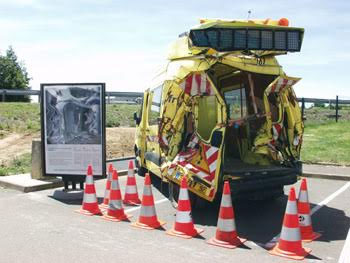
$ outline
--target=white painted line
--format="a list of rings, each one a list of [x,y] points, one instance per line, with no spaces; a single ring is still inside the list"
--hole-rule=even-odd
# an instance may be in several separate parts
[[[341,253],[340,256],[338,263],[349,263],[350,261],[350,229],[349,229],[345,243]]]
[[[318,211],[318,210],[331,201],[340,194],[346,190],[350,187],[350,182],[347,183],[335,192],[329,196],[321,202],[314,207],[313,207],[311,211],[311,215],[312,215]]]
[[[319,203],[312,209],[310,214],[312,215],[315,213],[325,205],[331,201],[339,195],[350,187],[350,182],[348,182],[335,192]],[[274,237],[268,242],[265,245],[266,248],[271,248],[278,242],[280,235],[280,233]]]
[[[126,214],[128,212],[132,212],[140,209],[142,207],[140,206],[136,207],[135,207],[128,209],[125,210]],[[162,203],[170,200],[166,199],[168,198],[163,198],[165,199],[158,200],[153,203],[157,204]]]

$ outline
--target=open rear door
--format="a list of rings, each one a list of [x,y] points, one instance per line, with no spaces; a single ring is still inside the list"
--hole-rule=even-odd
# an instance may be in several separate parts
[[[189,75],[183,79],[177,87],[172,87],[167,94],[165,99],[164,106],[167,111],[163,110],[163,123],[167,123],[161,130],[161,137],[164,141],[161,145],[168,143],[163,147],[171,153],[174,152],[173,158],[169,158],[167,162],[162,166],[163,170],[163,175],[169,179],[179,184],[183,175],[187,177],[190,190],[205,199],[212,200],[215,196],[217,190],[220,171],[221,160],[225,128],[219,125],[223,120],[222,111],[224,103],[205,72],[200,72]],[[177,144],[173,143],[175,137]]]
[[[283,161],[291,161],[299,158],[300,148],[302,140],[303,126],[300,109],[294,92],[292,87],[301,79],[287,76],[279,76],[266,88],[264,98],[265,108],[270,115],[267,119],[266,125],[255,141],[256,151],[261,153],[266,152],[274,156],[276,160]],[[276,107],[278,112],[278,118],[271,118],[272,107]],[[272,98],[275,101],[272,103]]]

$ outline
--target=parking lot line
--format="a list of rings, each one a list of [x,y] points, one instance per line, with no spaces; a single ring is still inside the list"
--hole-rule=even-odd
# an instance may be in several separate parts
[[[311,211],[311,215],[313,215],[315,213],[325,205],[331,201],[339,195],[350,187],[350,182],[347,182],[347,183],[326,198],[315,206]],[[274,246],[278,241],[280,236],[280,233],[274,237],[268,242],[265,245],[266,248],[270,248]]]
[[[349,229],[345,243],[341,253],[339,259],[338,263],[349,263],[350,261],[350,229]]]
[[[312,215],[318,211],[318,210],[331,201],[340,194],[346,190],[350,186],[350,182],[347,183],[335,192],[322,201],[314,207],[311,210],[311,215]]]
[[[132,212],[137,210],[141,208],[141,206],[137,206],[139,207],[135,207],[128,209],[125,210],[126,214],[128,212]],[[165,199],[158,200],[153,203],[157,204],[162,203],[166,201],[168,201],[168,200],[167,198],[163,198]]]

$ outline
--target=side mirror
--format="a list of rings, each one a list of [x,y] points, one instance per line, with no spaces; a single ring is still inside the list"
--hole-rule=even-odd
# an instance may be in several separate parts
[[[139,125],[140,123],[140,119],[137,114],[137,112],[134,112],[133,118],[134,118],[136,125]]]

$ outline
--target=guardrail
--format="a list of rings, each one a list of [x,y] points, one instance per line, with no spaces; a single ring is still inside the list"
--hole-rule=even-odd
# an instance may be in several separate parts
[[[130,102],[135,103],[140,103],[140,102],[143,97],[143,93],[141,92],[123,92],[107,91],[105,92],[106,98],[106,103],[110,104],[111,102],[116,103],[126,103]],[[40,103],[41,95],[41,94],[39,90],[29,90],[9,89],[0,89],[1,102],[5,102],[6,100],[6,96],[22,95],[31,96],[38,96]]]
[[[305,103],[321,103],[335,104],[335,118],[336,122],[338,122],[339,116],[339,104],[346,105],[350,105],[350,100],[339,100],[339,98],[337,95],[335,99],[327,99],[309,98],[297,98],[298,102],[301,102],[301,114],[303,119],[304,119]]]
[[[143,97],[143,92],[124,92],[106,91],[106,104],[117,103],[140,103]],[[337,95],[335,99],[330,99],[308,98],[300,98],[296,99],[301,103],[302,116],[304,116],[305,107],[305,103],[324,103],[335,104],[335,118],[337,123],[339,116],[338,112],[340,104],[345,105],[350,105],[350,100],[340,100]],[[18,95],[38,96],[40,102],[40,90],[29,90],[7,89],[0,89],[0,94],[2,98],[1,101],[4,102],[6,101],[6,96]]]

